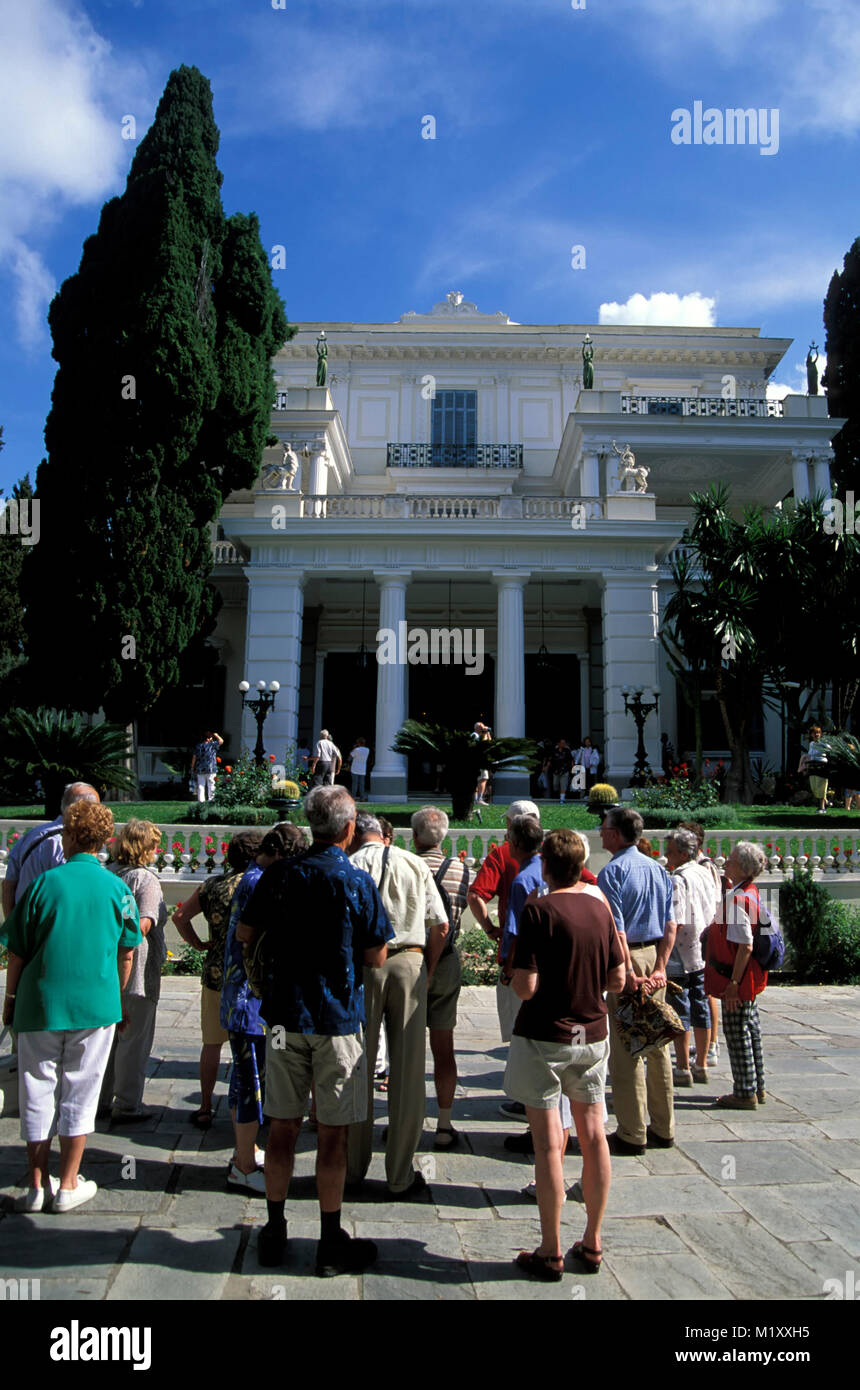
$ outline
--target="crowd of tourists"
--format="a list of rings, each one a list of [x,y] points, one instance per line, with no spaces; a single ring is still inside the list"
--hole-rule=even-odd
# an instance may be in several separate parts
[[[457,939],[465,908],[498,945],[498,1022],[508,1049],[503,1113],[528,1125],[506,1140],[506,1148],[534,1156],[535,1176],[523,1193],[537,1202],[542,1240],[516,1257],[519,1268],[541,1281],[562,1279],[561,1214],[567,1195],[585,1204],[585,1229],[567,1257],[583,1273],[599,1271],[612,1156],[627,1157],[675,1143],[674,1087],[708,1083],[717,1044],[709,1000],[718,999],[735,1088],[716,1104],[752,1110],[766,1101],[757,998],[768,978],[752,954],[763,851],[744,841],[734,847],[723,881],[702,851],[702,828],[688,823],[666,838],[667,870],[638,849],[642,819],[632,808],[611,808],[599,833],[610,860],[596,877],[587,868],[588,840],[569,828],[544,832],[536,804],[518,800],[508,808],[504,843],[492,847],[477,874],[443,847],[449,828],[446,812],[428,805],[411,817],[412,849],[398,848],[385,818],[360,812],[344,787],[321,784],[304,802],[311,837],[291,823],[233,835],[224,873],[211,876],[173,915],[181,936],[206,955],[201,992],[200,1104],[192,1122],[208,1129],[222,1045],[229,1041],[233,1061],[228,1099],[235,1141],[227,1185],[265,1198],[268,1214],[257,1244],[261,1266],[279,1266],[288,1251],[285,1206],[304,1117],[316,1131],[320,1233],[315,1270],[322,1276],[366,1269],[378,1256],[374,1241],[350,1237],[341,1226],[342,1199],[365,1189],[374,1142],[374,1078],[385,1047],[389,1122],[384,1132],[386,1197],[394,1203],[420,1199],[428,1183],[414,1162],[426,1119],[425,1054],[429,1034],[437,1112],[434,1148],[448,1152],[465,1142],[455,1123],[457,1010],[462,978]],[[114,834],[113,816],[91,786],[68,786],[59,818],[16,841],[3,886],[8,969],[3,1022],[17,1033],[21,1127],[30,1167],[23,1210],[69,1212],[98,1190],[79,1170],[98,1115],[131,1125],[154,1113],[142,1104],[165,955],[165,909],[160,882],[151,869],[160,834],[150,822],[132,819]],[[666,1045],[633,1050],[623,1024],[624,1002],[663,1001],[670,979],[681,1020],[673,1069]],[[582,1154],[582,1177],[566,1194],[562,1164],[567,1151]],[[617,1128],[607,1135],[607,1070]],[[53,1136],[61,1147],[58,1178],[49,1171]],[[109,873],[97,856],[111,842]],[[193,925],[201,915],[209,930],[203,939]],[[257,1142],[268,1121],[265,1153]]]

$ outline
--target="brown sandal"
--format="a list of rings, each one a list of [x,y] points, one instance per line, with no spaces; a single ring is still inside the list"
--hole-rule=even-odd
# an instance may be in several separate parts
[[[545,1257],[536,1252],[522,1252],[515,1258],[515,1264],[526,1272],[538,1279],[545,1282],[561,1282],[565,1268],[562,1256],[550,1257]]]
[[[585,1245],[582,1240],[574,1244],[569,1253],[571,1257],[582,1263],[585,1273],[596,1274],[600,1271],[602,1260],[602,1251],[593,1249]]]

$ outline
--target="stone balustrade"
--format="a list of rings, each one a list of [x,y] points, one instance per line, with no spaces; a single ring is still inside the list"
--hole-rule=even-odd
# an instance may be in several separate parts
[[[621,394],[621,413],[641,415],[672,415],[691,417],[779,418],[784,414],[782,401],[768,398],[748,397],[725,398],[721,396],[690,396]]]

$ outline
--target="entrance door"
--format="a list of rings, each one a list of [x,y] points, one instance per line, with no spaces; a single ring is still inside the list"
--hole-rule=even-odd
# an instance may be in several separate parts
[[[416,665],[409,668],[409,692],[408,703],[409,717],[422,722],[436,723],[453,728],[471,730],[478,720],[493,726],[494,692],[494,659],[485,653],[483,672],[469,676],[464,665]],[[433,790],[436,785],[436,768],[418,758],[409,758],[409,788]]]

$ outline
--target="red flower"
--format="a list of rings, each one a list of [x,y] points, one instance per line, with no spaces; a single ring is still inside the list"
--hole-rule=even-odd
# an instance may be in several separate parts
[[[459,852],[458,857],[463,862],[467,857],[467,850],[463,850]]]
[[[273,763],[276,761],[275,756],[276,755],[269,755],[269,761]]]
[[[221,851],[226,853],[228,846],[228,842],[221,842]]]
[[[217,764],[221,764],[222,760],[220,757],[216,757],[216,762]]]
[[[228,774],[232,772],[232,767],[228,765],[225,769],[226,773],[228,773]]]

